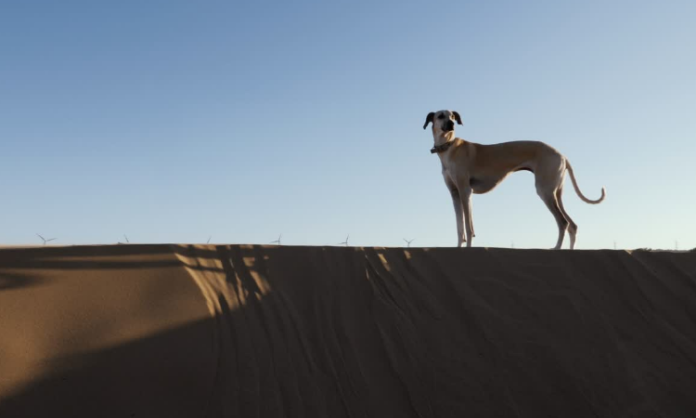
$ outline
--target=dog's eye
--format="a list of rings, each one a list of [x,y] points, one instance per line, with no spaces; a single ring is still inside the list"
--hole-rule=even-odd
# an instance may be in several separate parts
[[[444,115],[442,114],[441,113],[438,117],[438,119],[444,119]]]

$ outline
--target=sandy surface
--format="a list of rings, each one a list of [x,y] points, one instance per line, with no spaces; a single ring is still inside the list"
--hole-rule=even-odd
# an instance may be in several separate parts
[[[694,417],[696,408],[696,253],[658,252],[509,250],[497,249],[406,249],[311,247],[143,245],[94,246],[0,249],[0,417],[464,417]]]

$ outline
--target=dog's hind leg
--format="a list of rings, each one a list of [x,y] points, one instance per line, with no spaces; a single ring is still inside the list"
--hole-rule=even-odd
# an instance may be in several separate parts
[[[555,191],[537,186],[537,193],[555,218],[558,228],[558,239],[554,249],[560,249],[562,245],[565,233],[569,223],[563,214],[555,195]]]
[[[566,212],[562,201],[563,185],[562,183],[559,188],[556,190],[555,194],[558,205],[564,217],[568,222],[567,230],[569,234],[570,238],[570,249],[574,249],[576,238],[578,228],[576,224]]]

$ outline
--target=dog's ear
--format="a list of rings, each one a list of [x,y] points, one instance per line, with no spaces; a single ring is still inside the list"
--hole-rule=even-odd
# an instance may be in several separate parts
[[[426,129],[429,123],[432,123],[434,118],[435,114],[434,112],[430,112],[427,116],[426,119],[423,129]]]
[[[453,115],[455,116],[455,119],[459,125],[463,125],[462,120],[461,122],[461,117],[459,113],[455,111],[453,111]]]

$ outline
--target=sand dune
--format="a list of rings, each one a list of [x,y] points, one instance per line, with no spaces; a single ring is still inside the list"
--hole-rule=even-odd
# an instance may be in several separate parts
[[[663,252],[510,250],[477,248],[400,249],[321,247],[118,245],[110,246],[0,249],[0,417],[70,416],[75,417],[519,417],[696,417],[696,253]]]

